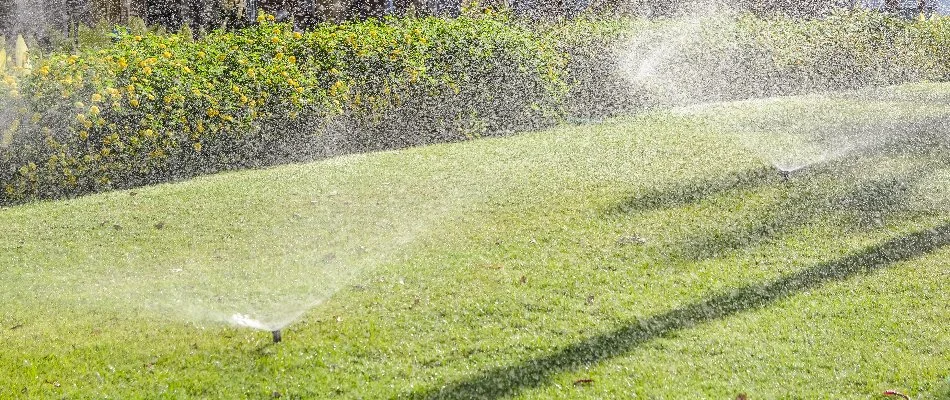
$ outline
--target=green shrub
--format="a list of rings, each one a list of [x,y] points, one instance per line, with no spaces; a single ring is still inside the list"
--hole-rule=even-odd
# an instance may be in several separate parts
[[[566,21],[548,22],[536,27],[543,40],[553,46],[566,57],[565,78],[568,88],[564,103],[565,113],[569,118],[577,120],[588,120],[636,112],[653,104],[645,91],[630,80],[622,69],[622,60],[627,50],[626,44],[639,35],[658,28],[657,22],[644,19],[626,18],[600,19],[592,16]]]
[[[695,101],[778,95],[925,80],[950,80],[950,17],[907,20],[867,11],[840,12],[823,19],[761,18],[753,16],[671,19],[582,19],[530,25],[484,9],[454,19],[410,18],[319,26],[303,35],[263,17],[257,25],[235,32],[213,32],[195,41],[188,35],[168,35],[139,31],[123,34],[116,43],[71,54],[55,53],[37,60],[32,75],[0,77],[0,204],[67,196],[179,179],[224,169],[251,167],[319,157],[334,153],[375,150],[473,138],[533,129],[568,118],[589,119],[636,111],[660,101],[662,90]],[[645,59],[660,66],[648,80],[636,79]]]
[[[309,33],[294,33],[288,25],[261,20],[258,25],[236,32],[215,32],[197,41],[180,35],[126,34],[110,47],[73,54],[53,54],[43,59],[20,84],[9,76],[5,106],[9,127],[0,146],[0,204],[39,198],[60,197],[173,180],[223,169],[250,167],[315,157],[327,152],[370,150],[468,138],[529,128],[553,122],[560,113],[562,61],[559,54],[536,39],[532,32],[509,23],[504,16],[473,15],[455,19],[410,19],[321,26]]]
[[[632,111],[663,101],[684,102],[712,101],[855,88],[920,80],[947,80],[950,74],[950,18],[937,16],[922,19],[910,20],[872,11],[848,10],[837,12],[821,19],[803,19],[779,16],[764,18],[749,14],[731,15],[720,14],[657,20],[635,19],[581,19],[542,27],[541,34],[569,56],[567,80],[571,86],[566,105],[569,114],[588,118]],[[643,80],[637,73],[648,63],[655,63],[658,70]]]
[[[851,89],[869,86],[894,84],[911,81],[944,79],[950,63],[934,61],[946,58],[947,47],[942,48],[921,32],[934,30],[932,25],[940,26],[944,34],[950,33],[939,16],[931,20],[909,20],[873,11],[849,10],[837,12],[823,19],[804,20],[787,17],[761,18],[745,14],[732,21],[701,25],[694,40],[687,41],[679,52],[667,60],[669,76],[686,77],[690,90],[698,100],[720,100],[736,98],[793,94],[817,91]]]
[[[562,80],[563,61],[560,53],[537,39],[533,32],[510,23],[505,16],[482,16],[446,20],[437,18],[389,20],[384,23],[371,22],[323,26],[307,36],[305,61],[312,71],[331,71],[333,76],[323,77],[331,88],[336,84],[345,95],[346,104],[340,108],[351,128],[345,144],[348,151],[361,151],[457,140],[529,129],[551,123],[558,116],[564,86]]]

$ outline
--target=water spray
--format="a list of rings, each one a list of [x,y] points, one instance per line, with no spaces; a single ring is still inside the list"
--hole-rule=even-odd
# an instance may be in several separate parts
[[[282,342],[282,329],[273,329],[273,327],[284,325],[269,325],[245,315],[239,314],[233,314],[229,320],[233,324],[239,326],[263,330],[269,330],[272,335],[273,343],[278,343]]]

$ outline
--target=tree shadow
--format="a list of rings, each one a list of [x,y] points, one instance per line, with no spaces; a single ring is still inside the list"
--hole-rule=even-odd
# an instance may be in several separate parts
[[[937,227],[913,233],[872,246],[842,258],[819,264],[765,283],[747,285],[677,309],[643,319],[636,319],[616,329],[567,346],[555,352],[513,365],[496,368],[441,386],[404,394],[400,396],[419,399],[470,398],[492,399],[514,395],[524,390],[540,387],[550,382],[555,375],[621,356],[653,339],[694,326],[762,308],[805,291],[817,288],[827,283],[844,280],[857,276],[870,274],[899,262],[910,260],[930,253],[950,244],[950,222]]]
[[[812,186],[810,177],[803,177],[802,183],[789,183],[786,196],[776,203],[768,205],[761,212],[741,218],[745,224],[722,222],[722,229],[684,239],[679,245],[674,245],[676,254],[691,260],[702,260],[717,257],[724,253],[759,244],[807,225],[815,219],[834,220],[838,227],[869,229],[881,224],[892,215],[909,211],[905,206],[908,189],[919,176],[909,173],[898,176],[889,176],[861,181],[842,191],[821,192],[803,188]]]
[[[833,220],[839,226],[851,229],[874,229],[885,223],[889,218],[913,212],[907,200],[912,188],[927,172],[950,166],[950,122],[940,119],[929,119],[896,127],[886,141],[878,145],[836,160],[810,166],[783,180],[775,168],[767,166],[703,180],[693,181],[660,190],[646,190],[626,198],[606,211],[608,215],[620,215],[680,207],[704,202],[716,197],[728,196],[739,197],[742,192],[783,184],[781,198],[760,211],[731,220],[725,219],[713,230],[686,237],[670,247],[677,249],[670,254],[690,260],[703,260],[718,257],[725,253],[756,245],[796,230],[819,218]],[[857,178],[876,167],[873,160],[883,159],[914,160],[912,168],[891,174]]]
[[[950,376],[947,376],[942,383],[938,388],[933,397],[937,400],[950,400]]]
[[[712,178],[690,181],[683,184],[665,188],[643,190],[628,196],[607,212],[611,214],[623,214],[668,209],[698,203],[708,198],[779,182],[781,176],[775,168],[768,166],[764,166],[759,168],[743,170],[732,174],[718,175]]]

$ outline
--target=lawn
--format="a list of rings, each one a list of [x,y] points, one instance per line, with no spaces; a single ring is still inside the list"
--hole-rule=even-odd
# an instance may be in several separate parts
[[[508,137],[335,158],[319,162],[207,176],[184,182],[0,209],[0,397],[171,398],[735,398],[880,398],[890,388],[917,398],[950,398],[950,134],[950,85],[918,84],[858,93],[818,95],[689,107]],[[235,314],[246,315],[271,328],[285,325],[283,343],[273,345],[269,332],[231,325]],[[788,154],[818,163],[783,178],[769,162]]]

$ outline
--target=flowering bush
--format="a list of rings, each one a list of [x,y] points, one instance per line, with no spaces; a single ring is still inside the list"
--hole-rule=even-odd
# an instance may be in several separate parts
[[[455,19],[409,19],[321,26],[309,33],[294,32],[289,25],[274,23],[272,17],[262,15],[259,24],[237,32],[214,32],[196,42],[186,35],[124,34],[113,46],[75,54],[53,54],[39,61],[32,74],[21,80],[5,75],[2,84],[8,129],[0,137],[0,204],[64,196],[167,181],[223,169],[247,167],[315,157],[332,141],[336,151],[371,150],[466,138],[536,126],[555,120],[563,87],[559,54],[536,40],[530,31],[508,23],[503,16],[477,14]]]

